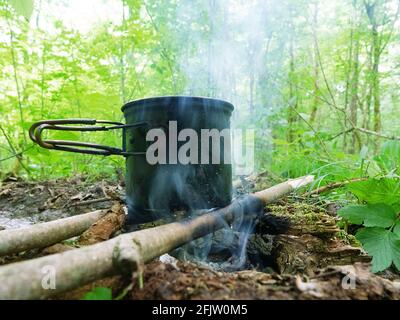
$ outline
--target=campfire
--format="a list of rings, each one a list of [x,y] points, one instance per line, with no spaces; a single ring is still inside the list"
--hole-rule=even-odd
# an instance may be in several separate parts
[[[312,175],[279,184],[273,187],[236,200],[225,208],[206,213],[191,219],[121,235],[105,242],[83,248],[19,263],[7,265],[0,268],[0,279],[4,282],[1,288],[0,297],[14,299],[18,298],[25,299],[43,298],[49,295],[67,291],[89,282],[112,274],[121,273],[143,272],[144,264],[189,242],[220,229],[237,218],[255,219],[262,211],[263,205],[272,202],[302,186],[309,184],[312,180]],[[42,224],[35,225],[26,230],[22,229],[5,230],[0,235],[0,246],[2,255],[23,251],[37,247],[44,247],[80,234],[92,223],[106,215],[107,211],[97,211],[89,213]],[[53,290],[47,290],[40,285],[43,278],[42,269],[49,266],[57,266],[57,287]]]
[[[360,276],[369,274],[368,268],[361,264],[349,271],[345,267],[334,269],[330,267],[356,262],[365,263],[370,260],[361,250],[333,237],[338,231],[335,219],[325,212],[313,212],[314,207],[300,204],[283,205],[280,199],[293,193],[303,192],[305,187],[312,182],[312,175],[287,181],[251,194],[239,196],[229,205],[221,209],[207,210],[196,216],[153,227],[146,225],[140,230],[121,234],[120,230],[126,217],[126,208],[119,200],[109,209],[98,210],[19,229],[7,229],[0,232],[0,253],[4,258],[45,247],[42,256],[30,260],[5,264],[0,267],[0,278],[3,284],[0,290],[0,298],[19,299],[33,299],[53,297],[75,297],[94,286],[110,286],[117,290],[123,290],[123,283],[130,282],[129,289],[135,298],[187,298],[191,296],[201,298],[222,297],[229,283],[242,282],[230,293],[239,298],[267,298],[272,294],[274,286],[292,286],[296,293],[290,297],[304,298],[316,298],[327,297],[337,281],[349,274]],[[182,288],[187,281],[196,287],[195,278],[189,280],[192,271],[201,274],[206,285],[215,286],[214,296],[201,290],[197,292],[187,292]],[[202,247],[200,240],[215,246],[206,259],[201,260],[198,255],[190,256],[190,249]],[[254,226],[244,239],[239,236],[243,229],[233,233],[238,220],[252,222]],[[78,236],[81,248],[58,247],[57,243]],[[246,261],[238,271],[230,259],[238,258],[224,252],[242,254]],[[45,278],[51,286],[51,270],[50,266],[56,266],[56,285],[54,289],[42,285]],[[396,290],[388,283],[377,281],[374,285],[395,295]],[[299,272],[307,272],[314,280],[310,282],[291,276]],[[254,280],[264,283],[262,291],[252,291]],[[176,286],[167,290],[164,286],[171,282],[173,276]],[[231,235],[231,241],[227,241],[227,234]],[[336,297],[343,297],[339,290]],[[351,291],[357,298],[358,291]],[[215,250],[218,246],[224,250]],[[270,208],[266,212],[265,205]],[[286,276],[278,276],[276,272]]]

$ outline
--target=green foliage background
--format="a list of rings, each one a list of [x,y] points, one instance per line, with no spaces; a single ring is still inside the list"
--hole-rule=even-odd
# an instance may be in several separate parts
[[[399,150],[387,145],[396,154],[391,165],[383,156],[375,158],[385,140],[376,135],[396,136],[400,134],[397,118],[399,114],[399,27],[397,1],[386,0],[364,1],[359,0],[323,1],[290,0],[278,1],[249,1],[248,6],[239,1],[139,0],[114,0],[108,5],[120,8],[121,16],[118,23],[100,22],[85,33],[67,26],[62,19],[62,12],[54,13],[52,18],[41,16],[44,4],[56,3],[51,0],[0,0],[0,172],[3,177],[11,174],[31,179],[43,179],[84,173],[94,176],[101,174],[111,175],[125,163],[120,157],[101,157],[52,152],[33,146],[26,134],[32,122],[44,119],[80,117],[124,121],[119,107],[126,101],[151,96],[182,94],[201,95],[227,99],[235,103],[234,127],[256,128],[256,170],[267,170],[282,178],[314,173],[319,177],[318,184],[365,175],[379,175],[384,166],[397,166]],[[121,138],[119,133],[96,134],[58,133],[56,137],[62,139],[83,139],[116,146],[120,146]],[[224,49],[242,52],[224,68],[217,69],[227,55],[220,54]],[[373,67],[375,46],[381,48],[378,72]],[[379,96],[373,96],[376,84],[373,79],[378,79]],[[223,72],[223,82],[215,76],[215,70]],[[372,6],[375,20],[370,20],[368,8]],[[353,127],[371,130],[374,134],[357,131]],[[241,13],[241,7],[249,9],[248,13]],[[374,22],[377,27],[377,37],[373,32]],[[375,101],[379,101],[379,109],[375,109]],[[376,127],[378,117],[382,127]]]

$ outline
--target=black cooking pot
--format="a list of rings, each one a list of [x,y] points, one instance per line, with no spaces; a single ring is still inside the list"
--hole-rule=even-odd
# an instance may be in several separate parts
[[[126,124],[116,122],[85,119],[46,120],[35,123],[30,129],[30,136],[33,141],[43,147],[49,149],[100,155],[121,155],[126,157],[126,198],[128,209],[128,223],[142,223],[160,218],[174,210],[182,209],[187,210],[206,209],[225,206],[231,202],[232,174],[231,164],[224,157],[224,149],[230,141],[220,138],[220,144],[219,161],[212,161],[210,156],[210,163],[195,163],[183,164],[178,161],[174,161],[175,156],[169,152],[171,124],[176,123],[177,132],[189,128],[194,130],[199,138],[203,129],[215,129],[219,131],[230,128],[230,117],[233,110],[233,105],[225,101],[200,97],[169,96],[137,100],[126,103],[122,108],[126,120]],[[90,143],[61,140],[44,140],[41,135],[44,130],[91,131],[105,131],[119,129],[123,129],[122,149]],[[146,141],[146,135],[150,129],[161,129],[165,133],[167,144],[166,154],[168,160],[166,164],[150,164],[145,154],[152,142]],[[177,141],[178,150],[187,141]],[[200,159],[202,140],[198,145],[198,154]],[[104,124],[99,126],[95,124]]]

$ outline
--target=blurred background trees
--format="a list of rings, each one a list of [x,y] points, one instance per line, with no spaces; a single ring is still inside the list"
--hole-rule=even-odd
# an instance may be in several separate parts
[[[33,122],[46,118],[82,117],[123,121],[120,105],[130,100],[152,96],[182,94],[207,96],[226,99],[236,105],[233,127],[256,129],[256,150],[257,170],[267,170],[277,176],[295,176],[312,172],[331,180],[375,173],[366,163],[400,139],[400,95],[400,29],[398,0],[280,0],[157,0],[130,0],[84,1],[24,0],[0,0],[0,170],[2,177],[12,175],[35,179],[44,179],[80,173],[94,175],[115,173],[116,169],[123,167],[123,159],[84,156],[47,151],[32,145],[26,131]],[[95,140],[101,143],[119,146],[120,134],[83,135],[63,132],[58,138]]]

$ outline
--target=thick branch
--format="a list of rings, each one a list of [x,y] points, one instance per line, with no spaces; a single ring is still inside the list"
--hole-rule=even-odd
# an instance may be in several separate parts
[[[49,222],[37,224],[25,228],[11,229],[0,231],[0,256],[9,254],[16,253],[35,248],[42,248],[59,242],[81,234],[91,226],[95,222],[108,213],[108,210],[99,210],[84,214],[70,217]]]

